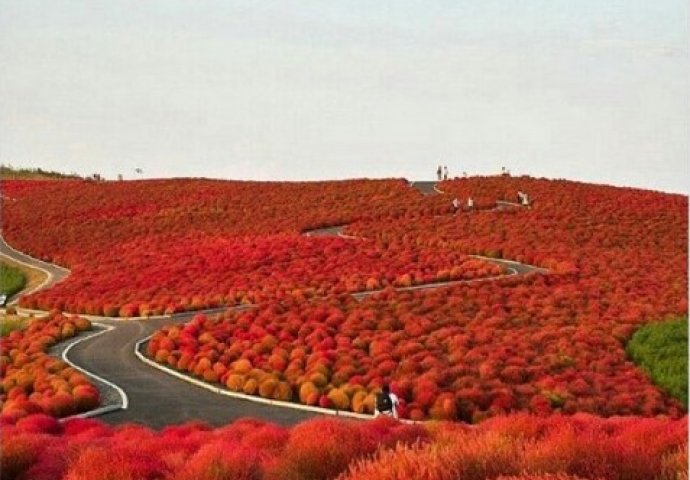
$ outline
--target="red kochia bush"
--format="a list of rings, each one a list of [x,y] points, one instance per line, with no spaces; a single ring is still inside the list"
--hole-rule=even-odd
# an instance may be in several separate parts
[[[56,418],[43,414],[34,414],[17,421],[17,428],[28,433],[43,433],[55,435],[60,435],[63,431],[63,426]]]
[[[361,429],[356,424],[348,422],[335,422],[330,419],[317,419],[298,425],[293,428],[282,459],[271,472],[272,478],[295,479],[309,478],[318,479],[333,478],[346,469],[351,460],[376,450],[375,438],[364,435]]]
[[[262,478],[261,453],[256,449],[244,446],[235,442],[213,441],[200,447],[198,451],[194,454],[190,458],[180,470],[173,475],[174,480],[217,480],[221,479],[256,480]]]
[[[521,474],[523,475],[507,476],[501,476],[496,478],[496,480],[604,480],[597,478],[591,477],[585,478],[577,476],[565,474]]]

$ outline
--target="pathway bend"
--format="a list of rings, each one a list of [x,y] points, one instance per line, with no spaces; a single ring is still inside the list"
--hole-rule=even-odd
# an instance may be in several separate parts
[[[61,281],[69,275],[69,270],[60,266],[37,259],[15,249],[10,246],[5,240],[0,231],[0,257],[5,257],[11,259],[15,262],[30,268],[36,269],[42,272],[46,275],[46,279],[34,288],[23,290],[14,294],[7,304],[12,305],[16,303],[21,296],[29,294],[39,290],[49,288]]]
[[[115,383],[126,391],[129,401],[129,408],[107,413],[99,418],[110,424],[134,422],[157,428],[198,419],[214,426],[220,426],[244,417],[256,417],[280,424],[291,425],[315,417],[316,413],[277,407],[229,397],[221,396],[154,369],[140,361],[134,353],[137,342],[153,333],[164,325],[171,323],[187,323],[196,312],[169,318],[129,321],[114,320],[107,323],[117,327],[110,331],[74,346],[69,353],[70,360],[77,364],[87,366],[88,370]]]

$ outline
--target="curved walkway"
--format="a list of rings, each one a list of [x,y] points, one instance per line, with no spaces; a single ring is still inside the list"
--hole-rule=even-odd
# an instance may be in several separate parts
[[[94,335],[70,345],[68,360],[93,374],[117,385],[125,391],[129,406],[121,404],[120,409],[102,414],[101,418],[108,423],[117,424],[128,422],[135,422],[156,428],[198,419],[213,425],[222,425],[242,417],[253,416],[284,425],[297,423],[320,414],[314,412],[268,405],[247,400],[218,395],[170,375],[163,374],[140,361],[135,354],[136,344],[167,323],[185,323],[198,313],[215,313],[218,309],[153,318],[124,320],[119,319],[97,318],[98,322],[114,327],[98,335]],[[0,252],[27,265],[47,271],[49,278],[41,288],[45,288],[61,280],[69,274],[68,270],[33,258],[12,248],[0,237]],[[533,272],[545,272],[544,269],[507,260],[474,256],[500,265],[509,270],[511,275],[521,275]],[[493,280],[507,276],[502,275],[486,279],[464,280],[415,286],[396,290],[411,290],[438,288],[454,284]],[[304,232],[307,236],[342,235],[343,225]],[[354,294],[357,299],[377,292],[373,291]],[[430,187],[423,187],[433,189],[434,183],[429,181]]]
[[[107,323],[117,327],[110,331],[76,345],[71,350],[69,356],[71,361],[80,365],[88,365],[89,371],[118,385],[126,391],[130,408],[104,414],[100,418],[106,422],[113,424],[136,422],[156,428],[193,420],[200,420],[215,426],[223,425],[242,417],[257,417],[280,424],[289,425],[314,417],[316,413],[276,407],[218,395],[156,370],[141,362],[134,353],[137,341],[150,335],[162,326],[171,322],[186,323],[194,315],[190,313],[169,318],[129,321],[114,320]]]
[[[5,257],[9,258],[15,262],[30,268],[36,269],[42,272],[46,275],[46,279],[40,284],[35,287],[28,290],[24,290],[17,292],[7,304],[12,305],[17,302],[20,296],[29,294],[42,289],[48,288],[59,282],[69,275],[69,270],[53,264],[39,260],[16,250],[7,244],[0,233],[0,257]]]

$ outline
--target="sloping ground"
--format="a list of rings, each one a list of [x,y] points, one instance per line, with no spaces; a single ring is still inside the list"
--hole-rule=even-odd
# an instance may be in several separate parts
[[[192,315],[175,315],[173,319],[152,319],[131,321],[126,323],[101,321],[113,326],[112,330],[77,343],[70,348],[69,359],[86,370],[121,387],[127,394],[129,405],[127,409],[105,414],[105,420],[114,423],[133,421],[155,427],[178,423],[191,419],[201,419],[213,425],[224,424],[231,420],[252,414],[275,422],[292,424],[313,416],[312,413],[249,403],[245,401],[219,396],[169,376],[163,375],[141,363],[134,354],[136,342],[154,332],[164,324],[173,321],[184,324]],[[19,262],[39,268],[50,277],[43,288],[48,288],[54,283],[64,279],[68,273],[66,269],[34,259],[13,249],[1,239],[0,248],[3,254],[15,258]],[[541,269],[508,261],[487,259],[502,265],[518,274],[526,274]],[[315,234],[338,234],[339,226],[320,230]],[[440,283],[418,288],[437,288],[449,285],[449,283]]]
[[[544,412],[596,411],[606,415],[637,413],[648,415],[663,413],[678,415],[680,410],[629,363],[621,346],[637,327],[666,315],[687,312],[687,197],[649,192],[525,178],[478,178],[446,182],[440,187],[449,194],[422,197],[407,185],[387,184],[381,191],[363,182],[361,192],[338,203],[339,187],[333,187],[328,197],[299,197],[290,210],[276,211],[273,203],[285,195],[259,195],[249,212],[257,215],[224,219],[227,211],[218,196],[203,197],[210,184],[200,182],[188,205],[169,203],[141,205],[107,204],[112,197],[94,189],[94,205],[80,205],[85,235],[78,235],[63,210],[51,212],[51,220],[65,229],[47,229],[40,238],[23,237],[39,250],[49,245],[59,245],[60,256],[77,262],[77,244],[112,252],[98,241],[111,242],[124,234],[147,235],[157,228],[231,229],[237,235],[245,228],[279,228],[293,235],[306,229],[349,223],[348,233],[365,238],[414,262],[421,256],[450,251],[509,258],[551,269],[552,275],[478,288],[451,288],[441,296],[433,293],[404,298],[408,309],[415,312],[421,328],[396,333],[395,342],[415,336],[423,351],[434,354],[413,366],[415,381],[451,389],[462,415],[476,420],[516,408]],[[46,198],[44,188],[26,184],[17,189],[15,220],[21,223],[30,220],[32,203],[55,195],[60,208],[73,200],[74,193],[55,187]],[[534,201],[532,210],[486,211],[499,199],[510,199],[516,190],[526,190]],[[455,216],[448,215],[447,197],[476,197],[478,210]],[[435,396],[412,392],[405,395],[420,414],[434,409]],[[442,352],[451,362],[463,361],[444,381],[438,374]],[[322,213],[316,216],[306,202],[320,198]],[[343,214],[341,207],[367,209],[368,215]],[[376,304],[375,319],[379,311],[398,315],[383,304]],[[153,184],[151,192],[164,192],[169,183]],[[414,277],[423,283],[430,273],[419,271]],[[441,324],[455,328],[435,331],[433,326]],[[385,321],[375,335],[386,335]],[[243,186],[247,195],[259,185]],[[196,277],[203,281],[203,264]],[[113,196],[122,200],[128,190]],[[104,234],[96,227],[108,224]]]

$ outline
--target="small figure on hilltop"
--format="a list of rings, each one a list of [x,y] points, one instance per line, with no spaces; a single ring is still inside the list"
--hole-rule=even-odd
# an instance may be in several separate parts
[[[382,388],[382,392],[376,395],[375,416],[383,415],[387,415],[397,419],[398,418],[397,409],[399,402],[398,396],[391,392],[388,384],[384,384]]]
[[[442,179],[442,169],[441,165],[439,165],[437,171],[437,175],[438,181],[441,181]]]
[[[452,202],[452,211],[453,215],[455,215],[459,209],[460,205],[458,198],[454,198]]]
[[[504,165],[501,169],[501,176],[510,176],[510,172]]]
[[[473,197],[469,197],[467,201],[467,207],[470,211],[474,209],[474,202],[472,198]]]
[[[446,166],[443,167],[444,171],[443,176],[443,180],[448,180],[448,167]]]
[[[468,177],[468,173],[465,171],[463,171],[462,174],[463,178],[467,178]]]

